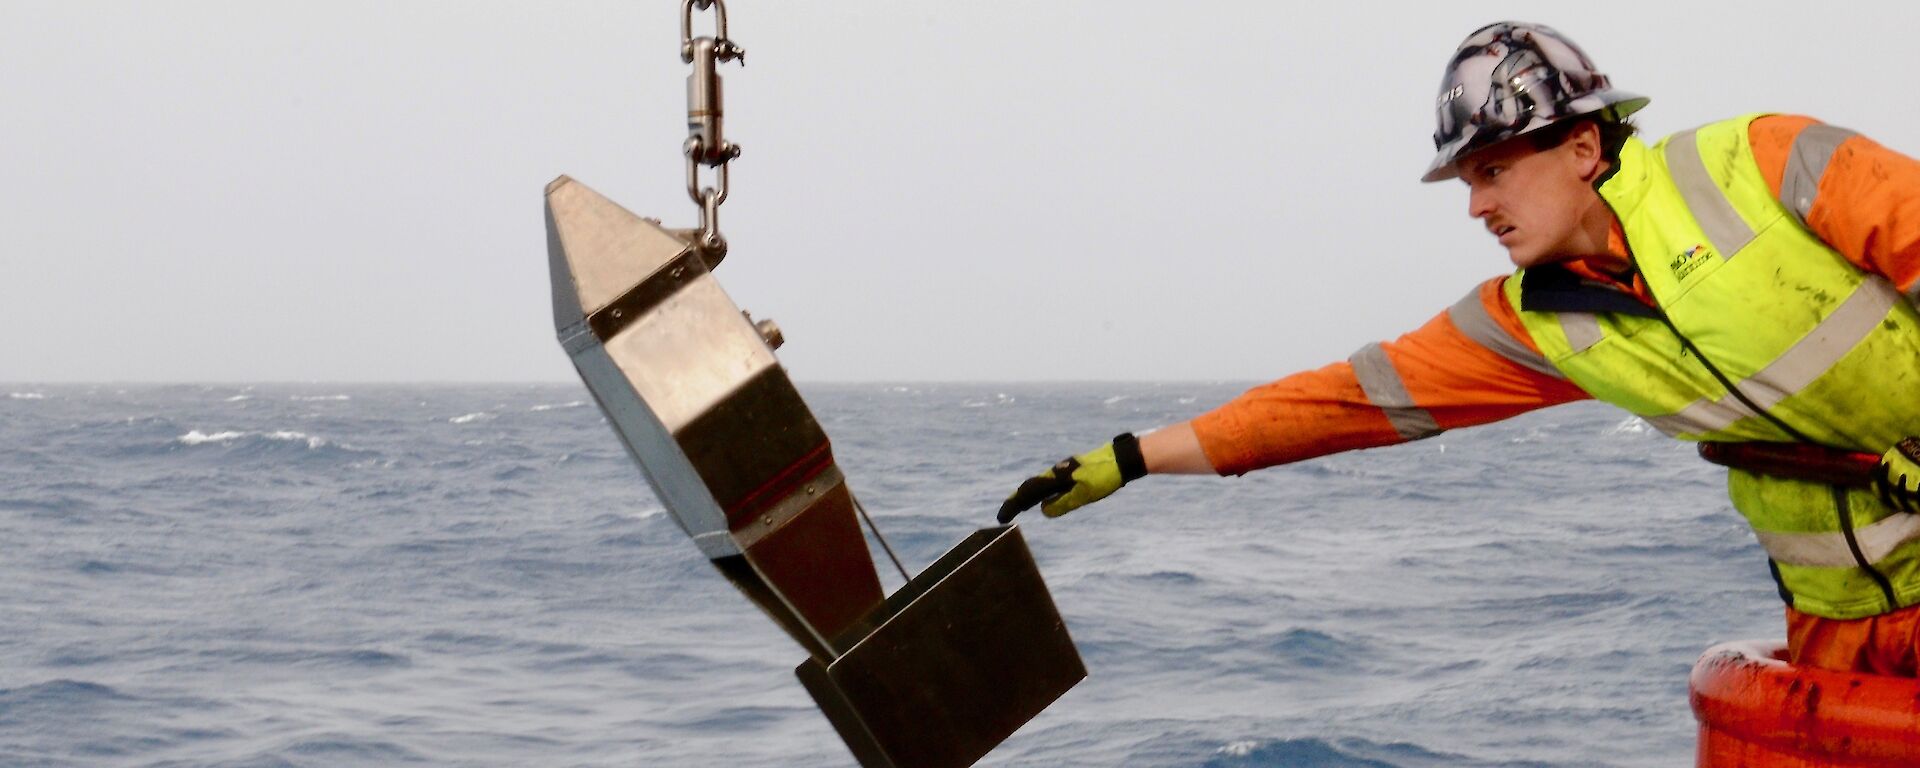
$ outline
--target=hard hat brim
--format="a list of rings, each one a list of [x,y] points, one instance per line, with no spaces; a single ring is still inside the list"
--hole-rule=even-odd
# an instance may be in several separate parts
[[[1470,130],[1440,148],[1421,181],[1425,184],[1457,178],[1459,161],[1474,153],[1513,138],[1533,132],[1554,124],[1585,117],[1598,116],[1605,120],[1620,121],[1649,104],[1651,99],[1629,92],[1611,89],[1585,95],[1569,102],[1566,115],[1549,118],[1536,117],[1518,130],[1502,131],[1489,135]]]

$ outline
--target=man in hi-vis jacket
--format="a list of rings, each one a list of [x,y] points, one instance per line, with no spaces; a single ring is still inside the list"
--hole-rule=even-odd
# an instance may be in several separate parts
[[[1920,514],[1920,397],[1920,163],[1845,129],[1795,115],[1746,115],[1675,134],[1648,146],[1624,120],[1649,100],[1614,88],[1572,41],[1542,25],[1498,22],[1469,35],[1448,66],[1439,98],[1436,158],[1422,180],[1462,179],[1468,190],[1468,209],[1507,250],[1517,272],[1488,280],[1431,321],[1394,341],[1366,345],[1348,360],[1267,383],[1204,415],[1064,460],[1021,485],[1000,510],[1002,523],[1037,503],[1050,518],[1095,501],[1147,473],[1240,473],[1343,451],[1399,443],[1575,400],[1598,399],[1631,411],[1668,435],[1692,441],[1786,443],[1882,455],[1872,486],[1837,485],[1742,467],[1730,469],[1729,493],[1765,548],[1786,607],[1791,661],[1818,667],[1914,676],[1920,633]]]

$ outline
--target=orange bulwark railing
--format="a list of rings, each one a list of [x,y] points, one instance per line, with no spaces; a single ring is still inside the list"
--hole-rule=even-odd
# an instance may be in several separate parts
[[[1920,680],[1801,667],[1786,663],[1786,645],[1779,641],[1739,641],[1712,647],[1697,662],[1690,677],[1691,705],[1699,724],[1697,767],[1704,768],[1895,767],[1920,765]]]

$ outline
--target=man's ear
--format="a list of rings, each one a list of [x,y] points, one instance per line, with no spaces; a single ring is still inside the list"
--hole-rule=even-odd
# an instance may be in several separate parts
[[[1600,129],[1591,121],[1583,121],[1573,128],[1565,143],[1576,164],[1575,169],[1583,181],[1590,183],[1599,178],[1608,168],[1601,142]]]

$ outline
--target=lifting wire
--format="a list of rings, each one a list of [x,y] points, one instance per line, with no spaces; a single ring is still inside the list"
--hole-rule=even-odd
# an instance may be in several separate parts
[[[723,0],[683,0],[681,12],[681,59],[694,67],[687,81],[687,115],[690,134],[683,145],[687,171],[687,192],[701,212],[693,246],[709,264],[717,264],[727,251],[727,242],[720,232],[718,210],[728,197],[730,182],[730,162],[740,156],[741,148],[725,139],[723,128],[723,97],[717,64],[737,60],[744,66],[746,51],[728,38],[726,9]],[[848,491],[854,508],[906,582],[912,579],[860,501]],[[713,37],[693,37],[694,9],[714,11],[715,33]],[[715,169],[717,187],[700,185],[701,165]]]
[[[855,508],[887,555],[901,575],[904,581],[911,581],[911,577],[903,566],[901,562],[862,505],[856,496],[849,491],[849,496],[852,500]]]

